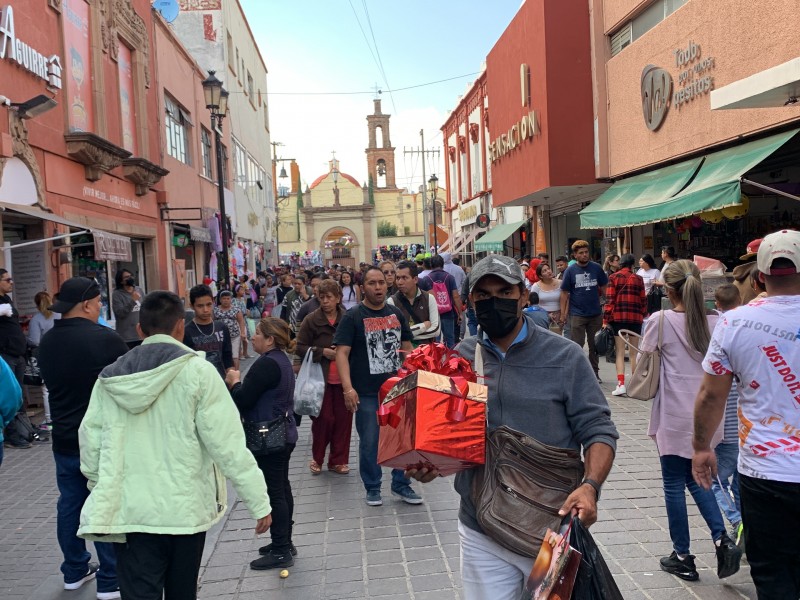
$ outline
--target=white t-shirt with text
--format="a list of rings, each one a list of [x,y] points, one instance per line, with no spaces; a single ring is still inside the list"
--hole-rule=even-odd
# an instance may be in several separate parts
[[[774,296],[753,301],[749,304],[725,313],[719,320],[702,366],[707,373],[720,375],[732,372],[738,381],[739,397],[739,472],[750,477],[785,482],[800,483],[800,296]]]

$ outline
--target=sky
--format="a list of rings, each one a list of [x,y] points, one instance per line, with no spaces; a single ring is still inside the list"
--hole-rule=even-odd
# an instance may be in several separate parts
[[[420,149],[420,130],[424,131],[426,149],[439,149],[439,156],[426,155],[426,178],[435,172],[443,185],[444,148],[440,128],[482,68],[485,58],[520,7],[520,0],[275,0],[240,0],[268,69],[267,84],[272,141],[284,144],[277,148],[276,158],[297,158],[304,187],[326,171],[334,149],[340,170],[353,176],[361,183],[367,181],[366,150],[368,143],[367,115],[372,113],[376,85],[381,89],[382,113],[391,114],[390,133],[395,152],[396,184],[416,191],[422,183],[422,155],[404,154],[404,150]],[[403,90],[399,89],[449,79],[449,81]]]

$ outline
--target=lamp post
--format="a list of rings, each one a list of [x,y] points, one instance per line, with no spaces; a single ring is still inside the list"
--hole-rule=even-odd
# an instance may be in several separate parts
[[[220,215],[222,244],[223,248],[222,255],[222,269],[223,289],[227,289],[230,284],[229,261],[229,242],[225,209],[223,160],[221,135],[222,131],[222,122],[227,112],[227,105],[229,93],[222,87],[222,83],[215,75],[215,71],[210,70],[207,77],[202,83],[206,105],[211,114],[211,125],[214,132],[218,185],[218,207]]]
[[[436,204],[436,200],[438,189],[438,179],[436,175],[432,174],[428,182],[431,193],[431,201],[433,216],[433,254],[438,254],[438,236],[437,227]]]
[[[276,195],[276,203],[275,246],[277,263],[280,264],[279,238],[280,226],[280,201],[289,197],[289,189],[284,185],[276,185],[277,194]],[[285,168],[282,164],[278,179],[283,180],[288,178]],[[277,159],[273,159],[274,162]]]

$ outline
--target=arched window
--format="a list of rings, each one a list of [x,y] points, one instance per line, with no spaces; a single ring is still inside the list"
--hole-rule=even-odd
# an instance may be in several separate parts
[[[376,183],[376,187],[381,188],[386,188],[386,175],[387,171],[385,159],[379,159],[376,163],[376,174],[375,179]]]
[[[376,138],[376,147],[381,149],[384,145],[384,138],[382,126],[376,126],[375,130]]]

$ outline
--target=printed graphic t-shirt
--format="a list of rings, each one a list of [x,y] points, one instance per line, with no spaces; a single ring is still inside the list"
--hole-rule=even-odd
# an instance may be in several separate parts
[[[569,266],[563,275],[561,289],[569,293],[569,315],[574,316],[590,317],[601,314],[601,308],[598,287],[607,285],[609,279],[599,264],[590,261],[585,267],[575,264]]]
[[[205,359],[213,365],[224,380],[225,370],[233,366],[231,338],[229,331],[224,322],[215,319],[211,324],[200,325],[192,321],[185,326],[185,330],[183,344],[192,349],[205,352]]]
[[[738,381],[739,397],[739,472],[751,477],[800,484],[800,330],[800,296],[774,296],[754,301],[749,304],[725,313],[715,329],[702,367],[707,373],[720,375],[732,372]]]
[[[360,304],[347,311],[341,319],[334,338],[334,345],[351,347],[349,358],[350,374],[352,385],[359,395],[376,396],[382,384],[389,378],[395,375],[402,362],[402,357],[400,353],[401,342],[412,340],[413,336],[405,318],[400,310],[393,306],[385,305],[381,310],[374,310]]]

